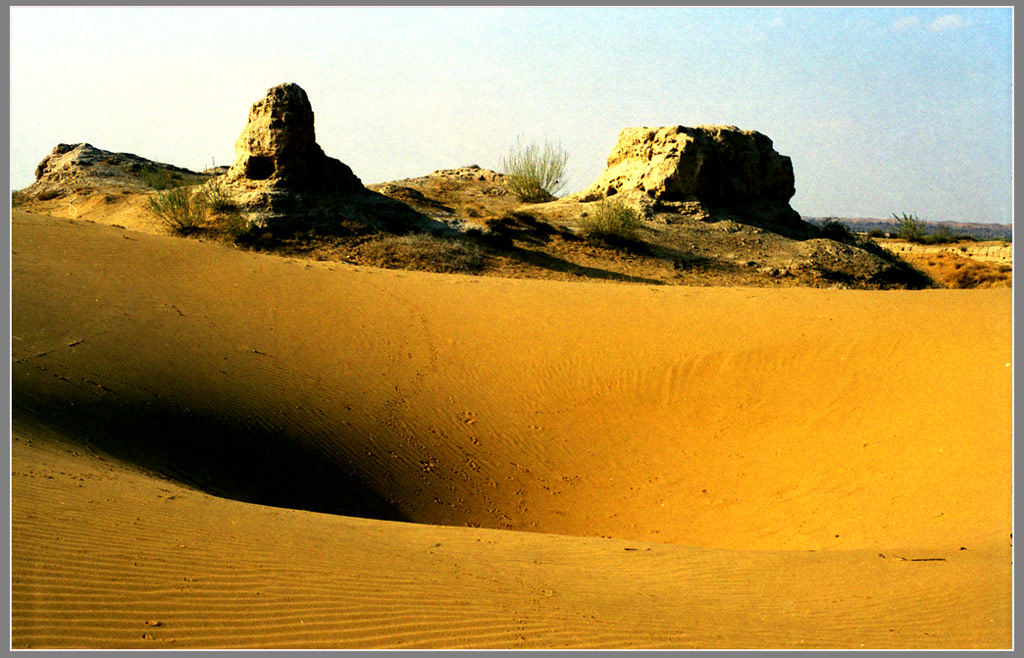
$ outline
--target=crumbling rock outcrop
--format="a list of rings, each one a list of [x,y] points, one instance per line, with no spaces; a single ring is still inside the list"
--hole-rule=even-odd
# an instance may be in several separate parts
[[[438,178],[445,178],[457,181],[465,181],[488,183],[500,185],[503,184],[505,178],[504,174],[490,170],[484,169],[477,165],[470,165],[451,169],[442,169],[436,170],[429,175]]]
[[[314,113],[305,91],[295,83],[286,83],[270,88],[264,97],[251,106],[247,124],[235,144],[236,160],[226,174],[229,181],[284,189],[333,192],[356,191],[362,189],[362,184],[349,167],[338,160],[327,156],[315,140]]]
[[[285,83],[269,89],[264,97],[252,105],[246,125],[235,144],[236,160],[225,175],[225,188],[243,214],[248,225],[273,232],[297,229],[329,233],[338,231],[345,224],[350,231],[356,225],[398,230],[416,223],[421,217],[407,205],[366,189],[349,167],[337,159],[327,156],[316,142],[313,111],[305,90],[293,83]]]
[[[117,153],[99,149],[87,143],[63,144],[57,145],[37,166],[35,172],[36,181],[31,185],[17,192],[15,196],[15,202],[46,201],[78,193],[87,194],[100,190],[106,193],[121,191],[128,192],[139,192],[186,184],[193,184],[206,180],[204,175],[171,165],[153,161],[128,153]]]
[[[581,201],[592,201],[617,195],[644,208],[649,216],[662,210],[709,219],[734,219],[785,231],[806,230],[806,225],[788,203],[796,191],[791,160],[775,151],[771,139],[761,133],[732,126],[672,126],[658,128],[644,127],[623,129],[607,161],[607,168],[593,184],[575,196]]]

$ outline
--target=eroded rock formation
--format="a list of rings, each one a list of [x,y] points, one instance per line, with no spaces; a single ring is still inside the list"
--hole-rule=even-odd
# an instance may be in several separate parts
[[[720,218],[734,218],[774,228],[801,229],[805,225],[788,203],[796,191],[791,159],[775,151],[771,139],[761,133],[732,126],[671,126],[631,128],[623,130],[607,161],[607,168],[593,184],[575,196],[582,201],[592,201],[621,194],[623,198],[643,206],[648,210],[660,208],[690,215]]]
[[[396,230],[417,220],[418,216],[408,206],[366,189],[347,165],[326,155],[315,139],[314,114],[305,90],[293,83],[285,83],[269,89],[263,98],[252,105],[246,125],[236,142],[236,159],[225,176],[225,187],[240,210],[249,226],[274,232],[297,230],[330,233],[353,230],[354,225]]]
[[[179,167],[154,161],[129,153],[117,153],[103,150],[86,143],[68,144],[60,143],[36,166],[34,183],[15,194],[16,200],[21,202],[33,200],[44,201],[74,194],[88,194],[101,190],[105,192],[140,192],[202,182],[207,176]]]
[[[314,113],[305,91],[295,83],[286,83],[270,88],[264,97],[251,106],[247,124],[235,144],[236,160],[227,173],[229,182],[247,184],[251,187],[273,187],[286,189],[335,192],[362,190],[362,184],[349,167],[338,160],[327,156],[315,140]]]

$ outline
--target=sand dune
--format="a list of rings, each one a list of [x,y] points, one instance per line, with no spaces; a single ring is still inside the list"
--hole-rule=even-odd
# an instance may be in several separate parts
[[[16,647],[1008,647],[1011,643],[1011,291],[899,291],[706,289],[465,277],[379,270],[253,254],[215,245],[15,212],[13,220],[12,644]]]

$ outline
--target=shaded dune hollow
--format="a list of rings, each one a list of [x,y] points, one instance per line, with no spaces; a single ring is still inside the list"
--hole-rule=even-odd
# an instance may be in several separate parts
[[[286,260],[153,236],[126,238],[118,230],[46,220],[16,230],[13,286],[15,410],[87,439],[95,448],[218,494],[260,503],[392,520],[649,540],[714,547],[826,549],[994,539],[1008,535],[1009,373],[1009,304],[992,304],[1001,293],[708,290],[499,280],[392,272]],[[24,232],[51,232],[60,254],[18,249]]]
[[[497,542],[495,530],[559,535],[543,541],[620,541],[702,550],[819,552],[954,556],[963,547],[1005,557],[1012,530],[1011,295],[1009,290],[860,291],[684,288],[503,279],[390,271],[253,254],[216,245],[14,212],[12,266],[12,380],[15,435],[102,456],[187,489],[245,503],[363,518],[346,523],[411,522],[421,527],[468,526]],[[748,641],[725,634],[703,646],[748,646]],[[982,629],[972,641],[1002,643]]]

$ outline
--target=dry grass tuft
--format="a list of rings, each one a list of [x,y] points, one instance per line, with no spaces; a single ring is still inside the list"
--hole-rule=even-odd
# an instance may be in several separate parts
[[[595,204],[590,212],[585,213],[580,219],[580,229],[583,236],[591,241],[615,245],[623,245],[633,243],[638,239],[642,224],[638,212],[631,207],[619,201],[604,199]]]
[[[940,252],[931,254],[908,254],[902,257],[927,275],[944,288],[979,288],[1012,287],[1012,266],[978,261],[948,252]]]
[[[191,194],[183,188],[175,188],[167,190],[158,191],[149,199],[149,209],[160,218],[163,223],[175,233],[181,235],[187,235],[197,231],[205,218],[207,209],[207,202],[203,194]]]
[[[567,153],[557,144],[546,141],[542,147],[533,141],[528,145],[517,144],[502,162],[502,169],[508,191],[522,201],[528,203],[547,202],[555,199],[557,194],[565,187]]]
[[[225,212],[233,209],[237,206],[224,185],[222,178],[218,177],[209,180],[200,188],[200,192],[208,208],[215,212]]]
[[[486,255],[480,247],[464,240],[445,238],[427,234],[413,234],[411,235],[389,237],[364,244],[361,249],[363,256],[374,266],[392,269],[409,269],[445,273],[475,273],[482,269],[486,261]]]

